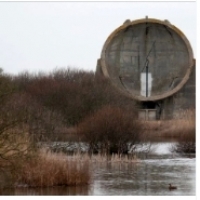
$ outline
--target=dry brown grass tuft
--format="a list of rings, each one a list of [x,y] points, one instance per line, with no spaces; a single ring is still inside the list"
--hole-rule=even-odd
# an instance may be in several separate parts
[[[179,129],[180,131],[179,135],[178,142],[173,148],[174,151],[180,153],[196,153],[196,132],[195,115],[195,111],[193,110],[187,110],[183,112],[183,117],[184,117],[179,125]]]
[[[76,160],[67,160],[66,155],[59,153],[61,154],[56,154],[48,152],[43,150],[39,154],[37,158],[33,159],[26,163],[25,163],[23,168],[19,176],[18,182],[18,186],[20,184],[24,184],[30,187],[43,187],[58,186],[65,185],[69,186],[76,185],[82,185],[89,184],[91,179],[91,175],[89,167],[89,163],[85,160],[84,161]]]
[[[181,139],[185,137],[186,139],[186,135],[195,135],[195,126],[196,128],[195,121],[195,110],[187,110],[180,112],[177,118],[170,120],[149,121],[145,121],[141,122],[143,129],[143,137],[144,139],[153,141],[156,140],[166,140],[173,139],[177,140]]]

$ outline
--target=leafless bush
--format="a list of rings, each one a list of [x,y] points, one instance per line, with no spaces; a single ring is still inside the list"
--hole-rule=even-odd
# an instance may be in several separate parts
[[[178,153],[196,153],[196,142],[195,129],[191,130],[187,129],[183,131],[180,136],[177,143],[173,146],[172,150]]]
[[[102,153],[109,155],[113,153],[121,154],[128,153],[128,148],[136,143],[139,142],[139,133],[140,127],[134,119],[135,117],[134,112],[128,112],[119,108],[110,106],[106,106],[101,109],[95,113],[89,116],[78,125],[78,133],[79,137],[89,143],[90,148],[90,152],[100,151]]]
[[[69,69],[55,69],[52,73],[32,76],[28,74],[21,76],[21,81],[19,76],[15,78],[16,85],[20,88],[29,93],[33,97],[42,105],[52,111],[60,113],[62,116],[62,121],[68,126],[72,126],[76,125],[88,115],[91,113],[108,104],[111,105],[115,105],[121,107],[134,107],[134,103],[131,99],[127,98],[117,92],[110,83],[110,81],[103,77],[95,75],[94,72],[88,72],[80,70],[74,70],[67,68]]]
[[[14,182],[14,180],[18,173],[21,167],[25,161],[34,155],[36,149],[35,148],[32,138],[29,133],[29,129],[27,121],[28,121],[30,115],[28,106],[29,100],[28,96],[24,94],[20,93],[11,93],[5,97],[3,101],[1,101],[0,112],[0,172],[7,177],[6,179],[11,186]]]
[[[4,184],[8,185],[9,186],[13,186],[14,182],[15,179],[19,172],[19,171],[23,165],[24,162],[34,156],[37,150],[35,145],[34,145],[33,141],[27,131],[28,131],[27,127],[24,123],[24,126],[21,122],[19,126],[13,124],[12,123],[10,127],[3,127],[5,128],[0,134],[0,174],[5,177],[0,177],[4,180],[6,177],[6,180]],[[5,124],[8,125],[8,123]]]

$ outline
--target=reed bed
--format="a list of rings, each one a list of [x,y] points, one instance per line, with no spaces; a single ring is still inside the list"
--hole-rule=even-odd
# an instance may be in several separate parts
[[[99,154],[95,155],[81,154],[78,153],[70,156],[62,153],[53,153],[49,151],[42,149],[39,154],[37,158],[33,159],[26,163],[24,165],[19,175],[15,185],[17,187],[21,186],[30,187],[40,187],[63,186],[68,186],[87,185],[91,183],[92,179],[92,173],[91,168],[93,164],[104,163],[110,162],[111,163],[131,163],[139,161],[133,156],[131,157],[127,155],[125,156],[114,155],[108,156]]]
[[[91,174],[88,161],[83,159],[81,163],[80,160],[70,160],[66,159],[66,155],[61,153],[57,154],[45,151],[46,150],[41,150],[37,158],[31,160],[25,163],[22,169],[20,174],[16,185],[23,185],[29,187],[41,187],[62,186],[86,185],[90,183],[91,179]]]
[[[175,119],[169,120],[146,121],[141,122],[141,123],[143,127],[143,132],[142,136],[143,140],[148,140],[152,141],[159,140],[163,141],[172,139],[174,140],[178,140],[183,138],[183,135],[195,135],[195,130],[196,126],[195,121],[195,110],[186,110],[178,115]]]
[[[90,163],[91,166],[94,163],[109,163],[107,162],[116,163],[122,163],[127,162],[125,163],[132,162],[139,162],[139,159],[135,156],[137,155],[131,154],[125,155],[111,154],[113,155],[99,154],[101,153],[90,155],[86,153],[87,154],[81,154],[77,153],[72,156],[69,156],[68,159],[69,161],[72,160],[86,161]]]

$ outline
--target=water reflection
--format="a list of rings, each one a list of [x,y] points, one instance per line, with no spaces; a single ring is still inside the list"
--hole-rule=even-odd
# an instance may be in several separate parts
[[[102,166],[98,169],[95,169],[100,173],[96,173],[94,191],[95,195],[144,195],[183,195],[195,195],[195,159],[180,158],[178,159],[159,160],[147,160],[143,162],[137,163],[111,163],[108,165]],[[169,183],[173,183],[174,185],[178,186],[178,190],[170,191],[168,189]]]
[[[8,189],[0,190],[0,194],[3,195],[39,195],[82,195],[89,195],[89,187],[87,186],[75,186],[71,187],[57,186],[58,187],[54,187],[38,188],[24,188]]]

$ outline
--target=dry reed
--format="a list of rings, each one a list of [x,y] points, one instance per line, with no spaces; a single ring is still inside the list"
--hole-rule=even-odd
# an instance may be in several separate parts
[[[122,155],[116,154],[109,155],[103,154],[99,154],[101,153],[96,154],[92,154],[92,155],[87,153],[83,154],[81,154],[77,153],[72,156],[70,156],[67,158],[69,162],[70,161],[75,160],[88,162],[90,165],[91,167],[93,163],[109,163],[107,162],[114,163],[122,163],[126,162],[127,163],[132,162],[132,163],[140,161],[139,160],[135,154],[129,154],[125,155],[121,154]]]
[[[166,140],[173,139],[178,140],[182,138],[184,134],[194,135],[195,133],[195,110],[185,110],[178,114],[176,118],[171,120],[167,120],[149,121],[145,121],[141,122],[141,123],[143,127],[143,138],[147,140],[153,141],[158,140]]]
[[[77,160],[70,160],[70,161],[66,159],[66,155],[60,153],[56,154],[42,150],[39,154],[37,158],[33,159],[26,163],[24,165],[19,176],[17,183],[17,185],[25,184],[26,186],[33,187],[42,187],[59,186],[63,185],[67,186],[78,185],[82,185],[89,184],[91,179],[91,175],[89,167],[89,163],[85,160],[81,162]]]

